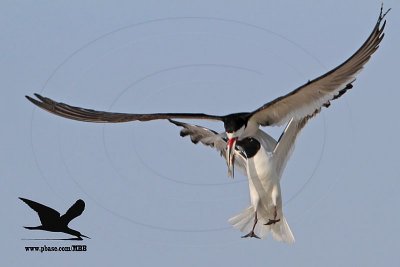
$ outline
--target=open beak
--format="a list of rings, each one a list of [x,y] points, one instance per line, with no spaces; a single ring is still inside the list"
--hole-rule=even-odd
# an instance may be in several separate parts
[[[91,239],[91,238],[82,234],[81,235],[81,236],[86,238]]]
[[[234,175],[234,155],[233,151],[235,148],[237,137],[228,139],[226,151],[226,158],[228,169],[228,176],[232,177],[233,179]]]

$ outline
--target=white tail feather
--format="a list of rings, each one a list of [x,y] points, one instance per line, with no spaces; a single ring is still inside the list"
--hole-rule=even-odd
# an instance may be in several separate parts
[[[228,220],[231,225],[235,228],[241,231],[242,232],[251,231],[253,225],[255,212],[253,207],[251,206],[247,208],[244,211],[233,217]]]
[[[282,216],[279,222],[276,223],[271,225],[270,227],[272,234],[273,238],[276,240],[291,244],[294,243],[295,240],[290,228],[285,218],[285,217]]]
[[[281,217],[279,222],[271,225],[264,225],[265,221],[259,218],[259,221],[255,228],[254,232],[258,237],[262,238],[266,238],[269,232],[271,232],[274,239],[278,241],[289,243],[289,244],[294,243],[295,239],[285,218]],[[252,229],[254,221],[254,217],[255,213],[253,206],[250,206],[243,211],[237,215],[233,217],[228,220],[231,225],[235,228],[246,234],[250,232]]]

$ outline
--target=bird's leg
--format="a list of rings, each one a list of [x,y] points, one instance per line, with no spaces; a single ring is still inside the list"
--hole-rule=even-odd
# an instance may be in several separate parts
[[[280,221],[280,219],[276,219],[277,215],[277,209],[275,205],[274,215],[274,219],[271,220],[270,218],[269,221],[263,225],[271,225],[276,223]]]
[[[252,237],[256,238],[260,239],[261,238],[257,236],[254,232],[255,227],[258,221],[257,214],[257,212],[255,212],[254,224],[253,225],[251,232],[250,232],[247,234],[241,237],[244,238]]]

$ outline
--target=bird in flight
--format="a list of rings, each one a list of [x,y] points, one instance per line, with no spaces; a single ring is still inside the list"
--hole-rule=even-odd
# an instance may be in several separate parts
[[[30,230],[41,230],[55,232],[61,232],[76,236],[73,240],[83,240],[82,237],[89,238],[78,231],[72,229],[68,227],[68,224],[75,218],[81,215],[85,208],[85,202],[80,199],[75,202],[67,211],[64,215],[60,216],[59,212],[51,208],[44,205],[31,200],[19,197],[24,202],[31,208],[38,213],[42,225],[34,227],[23,227]]]
[[[310,81],[287,94],[271,101],[252,111],[248,112],[233,113],[226,115],[212,115],[201,113],[159,113],[147,114],[121,113],[101,111],[73,106],[36,94],[37,99],[27,96],[25,97],[34,104],[43,109],[56,115],[75,120],[80,121],[100,123],[118,123],[134,121],[147,121],[165,119],[193,119],[219,121],[224,123],[225,132],[228,138],[227,147],[227,153],[229,155],[237,140],[247,137],[252,137],[260,126],[282,126],[289,122],[292,118],[298,120],[311,115],[315,112],[323,107],[329,107],[331,101],[340,97],[353,87],[353,83],[357,75],[368,61],[373,53],[377,50],[384,36],[383,32],[385,27],[386,21],[381,25],[383,19],[389,10],[384,13],[382,8],[376,24],[368,38],[360,48],[349,58],[337,67],[315,79]],[[229,166],[231,156],[228,155],[227,161]]]
[[[201,143],[217,148],[226,159],[229,175],[234,176],[234,165],[245,171],[248,178],[252,205],[242,213],[234,217],[229,221],[236,227],[243,231],[249,228],[250,232],[245,237],[255,237],[264,236],[264,232],[257,235],[255,231],[258,221],[263,222],[262,232],[270,230],[275,238],[290,243],[295,240],[282,214],[282,210],[279,181],[293,146],[296,136],[304,126],[308,119],[319,113],[323,107],[329,107],[332,101],[339,98],[352,88],[357,75],[377,49],[384,36],[386,21],[382,22],[389,10],[384,13],[382,5],[378,19],[370,35],[358,50],[344,62],[330,71],[310,81],[287,94],[273,100],[250,112],[243,112],[224,115],[211,115],[203,113],[160,113],[144,114],[107,112],[73,106],[36,94],[36,98],[26,96],[28,100],[37,106],[53,114],[78,121],[101,123],[118,123],[134,121],[146,121],[166,119],[178,126],[182,127],[181,136],[189,136],[194,143]],[[219,133],[203,127],[175,121],[175,119],[193,119],[219,121],[224,122],[225,132]],[[260,126],[280,126],[287,125],[278,142],[260,129]]]
[[[294,237],[283,215],[280,182],[284,168],[294,148],[294,144],[297,136],[306,123],[312,116],[307,117],[296,121],[293,119],[289,122],[280,137],[278,141],[263,131],[258,129],[253,137],[248,137],[238,140],[232,151],[233,164],[245,173],[248,176],[251,205],[239,214],[228,220],[236,228],[243,232],[248,232],[243,238],[251,237],[256,238],[265,238],[270,231],[274,238],[279,241],[283,241],[287,243],[294,243]],[[180,135],[183,137],[189,136],[194,144],[200,143],[215,148],[221,155],[226,157],[226,145],[229,140],[212,130],[201,126],[193,125],[181,122],[170,120],[170,122],[182,128]]]

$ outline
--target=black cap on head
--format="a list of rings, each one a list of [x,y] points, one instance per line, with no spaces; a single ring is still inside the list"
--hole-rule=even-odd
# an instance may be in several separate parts
[[[225,131],[229,133],[231,133],[235,132],[241,128],[242,127],[247,125],[248,120],[248,116],[246,116],[250,113],[234,113],[236,114],[232,114],[225,116],[224,121],[223,119],[224,123]]]

